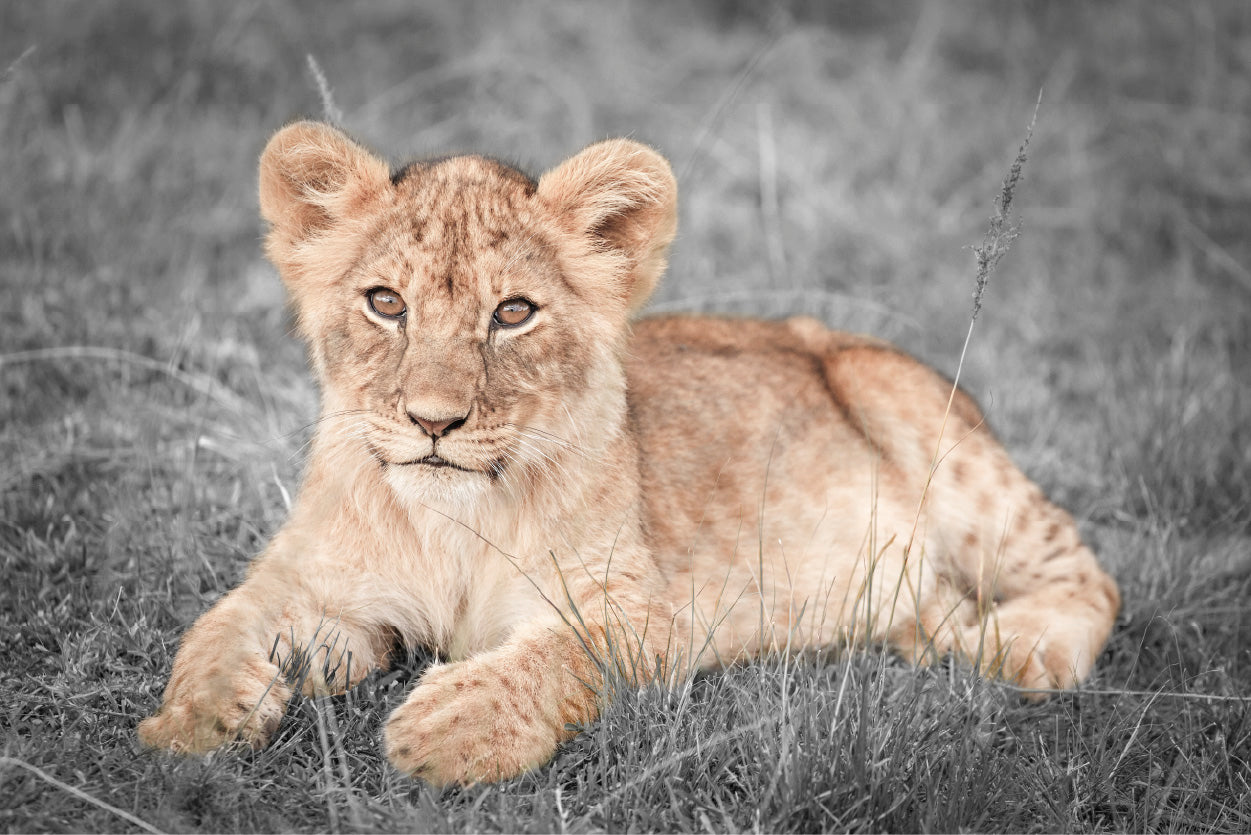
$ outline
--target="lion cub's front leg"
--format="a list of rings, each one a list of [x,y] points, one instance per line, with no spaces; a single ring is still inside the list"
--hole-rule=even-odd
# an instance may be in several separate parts
[[[547,629],[536,629],[497,648],[460,662],[433,666],[388,721],[384,733],[385,753],[395,768],[439,785],[508,779],[549,761],[559,743],[574,736],[576,724],[589,721],[598,716],[601,674],[584,641],[563,623]]]
[[[256,566],[252,576],[201,616],[183,638],[158,712],[139,724],[138,735],[144,746],[188,754],[203,753],[236,741],[258,749],[268,743],[279,724],[293,691],[288,679],[298,680],[308,696],[342,691],[376,667],[382,657],[379,643],[367,628],[330,614],[334,609],[289,579],[288,572],[273,569],[273,564]]]
[[[147,747],[168,749],[177,753],[203,753],[237,740],[256,748],[265,745],[278,726],[291,693],[279,667],[260,644],[258,607],[243,586],[231,592],[201,617],[184,636],[159,711],[138,726],[139,739]]]

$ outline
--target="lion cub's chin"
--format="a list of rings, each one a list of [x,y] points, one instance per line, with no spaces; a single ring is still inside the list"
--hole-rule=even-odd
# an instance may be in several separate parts
[[[384,478],[402,504],[410,508],[431,507],[445,512],[450,511],[466,510],[479,504],[491,489],[493,482],[486,474],[467,471],[450,467],[435,467],[419,464],[403,466],[393,465],[385,468]]]

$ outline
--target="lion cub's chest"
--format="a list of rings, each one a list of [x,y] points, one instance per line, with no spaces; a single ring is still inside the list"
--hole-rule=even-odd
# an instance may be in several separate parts
[[[461,660],[475,653],[495,647],[507,640],[518,625],[535,619],[546,606],[533,587],[510,566],[505,572],[487,572],[481,584],[471,584],[465,589],[451,618],[449,630],[437,649],[450,660]]]
[[[437,522],[421,530],[399,573],[412,611],[407,618],[410,627],[404,630],[412,643],[427,646],[450,660],[458,660],[504,643],[519,624],[531,621],[549,611],[550,607],[536,587],[536,577],[527,576],[517,559],[495,545],[462,528],[450,528]]]

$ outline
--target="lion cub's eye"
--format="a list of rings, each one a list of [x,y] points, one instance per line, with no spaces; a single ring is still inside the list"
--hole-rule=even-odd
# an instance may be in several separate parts
[[[535,310],[534,304],[524,299],[510,299],[500,304],[494,311],[493,320],[496,324],[506,327],[515,327],[523,324],[530,319]]]
[[[398,293],[387,288],[375,288],[367,291],[366,296],[371,309],[377,314],[385,318],[398,318],[404,315],[407,309],[405,303]]]

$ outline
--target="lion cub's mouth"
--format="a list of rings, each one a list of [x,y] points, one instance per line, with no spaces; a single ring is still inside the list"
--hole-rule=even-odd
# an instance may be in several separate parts
[[[481,474],[481,471],[460,465],[443,458],[436,453],[431,454],[421,458],[408,461],[388,462],[394,466],[411,466],[422,465],[435,468],[448,468],[471,473]]]
[[[427,467],[432,470],[457,471],[486,477],[492,481],[497,480],[504,467],[504,461],[492,461],[484,467],[477,467],[460,464],[443,457],[434,451],[420,457],[407,460],[396,460],[384,454],[382,450],[369,443],[370,452],[383,468],[394,467],[414,467],[418,468]]]

